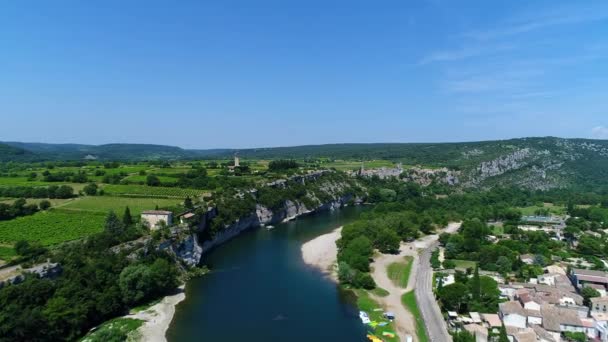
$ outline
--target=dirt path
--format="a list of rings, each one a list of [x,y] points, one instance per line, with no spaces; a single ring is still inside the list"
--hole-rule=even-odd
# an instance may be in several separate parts
[[[412,281],[415,277],[414,273],[416,269],[417,257],[417,253],[410,244],[401,243],[400,253],[395,255],[387,254],[380,254],[374,258],[374,262],[370,265],[373,269],[372,276],[378,286],[388,291],[389,295],[385,297],[381,297],[370,294],[383,308],[386,311],[392,311],[395,315],[394,323],[396,332],[401,341],[406,341],[406,335],[410,335],[415,336],[415,325],[413,315],[401,304],[401,296],[414,284]],[[395,262],[405,262],[404,256],[412,256],[414,264],[408,282],[408,288],[402,288],[394,284],[392,280],[388,277],[387,266]]]
[[[434,244],[438,239],[439,234],[443,232],[453,233],[459,229],[461,223],[451,223],[444,229],[440,230],[435,234],[425,236],[410,243],[401,243],[399,254],[379,254],[374,258],[374,262],[370,265],[373,269],[371,274],[378,286],[388,291],[389,295],[385,297],[372,296],[387,311],[391,311],[396,315],[395,324],[396,331],[401,341],[406,341],[406,335],[410,335],[417,341],[415,322],[413,316],[403,305],[401,301],[401,296],[405,293],[414,290],[419,275],[420,265],[419,250],[423,250]],[[413,263],[407,288],[402,288],[394,284],[388,276],[387,268],[391,263],[398,262],[404,262],[404,256],[413,256]]]

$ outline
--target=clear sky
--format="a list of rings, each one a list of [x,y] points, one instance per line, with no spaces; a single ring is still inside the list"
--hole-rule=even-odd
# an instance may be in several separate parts
[[[421,142],[482,140],[529,136],[594,137],[608,139],[608,1],[405,1],[257,0],[229,1],[83,1],[0,1],[0,141],[72,142],[96,144],[118,142],[170,144],[190,148],[277,146],[342,142]]]

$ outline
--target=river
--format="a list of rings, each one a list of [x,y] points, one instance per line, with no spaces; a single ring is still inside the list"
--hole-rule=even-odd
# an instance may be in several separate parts
[[[359,207],[347,207],[337,211],[317,213],[278,225],[271,230],[261,228],[246,232],[212,251],[204,257],[204,262],[213,271],[207,275],[189,281],[186,288],[187,299],[179,304],[175,316],[166,335],[169,342],[194,341],[366,341],[366,331],[358,317],[358,312],[351,294],[340,290],[337,285],[303,263],[301,255],[301,244],[356,219],[363,208]]]

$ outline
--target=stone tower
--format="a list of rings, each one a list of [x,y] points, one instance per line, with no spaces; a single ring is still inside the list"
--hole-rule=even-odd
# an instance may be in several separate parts
[[[235,153],[234,158],[234,167],[239,167],[240,165],[240,161],[238,156],[239,155]]]

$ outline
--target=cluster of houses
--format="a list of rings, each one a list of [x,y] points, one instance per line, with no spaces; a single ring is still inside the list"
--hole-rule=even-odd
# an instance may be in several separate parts
[[[556,342],[563,341],[563,336],[568,332],[585,334],[590,341],[597,341],[608,342],[608,272],[580,269],[572,269],[568,275],[564,267],[553,265],[545,268],[546,273],[525,283],[500,284],[499,288],[504,302],[499,304],[499,310],[497,314],[481,314],[473,312],[469,313],[469,317],[460,316],[454,312],[447,313],[453,326],[455,321],[464,329],[475,335],[476,341],[481,342],[487,341],[490,332],[497,333],[504,323],[509,340],[513,342]],[[583,305],[584,299],[580,293],[584,287],[590,287],[598,291],[601,297],[591,298],[590,306]]]

